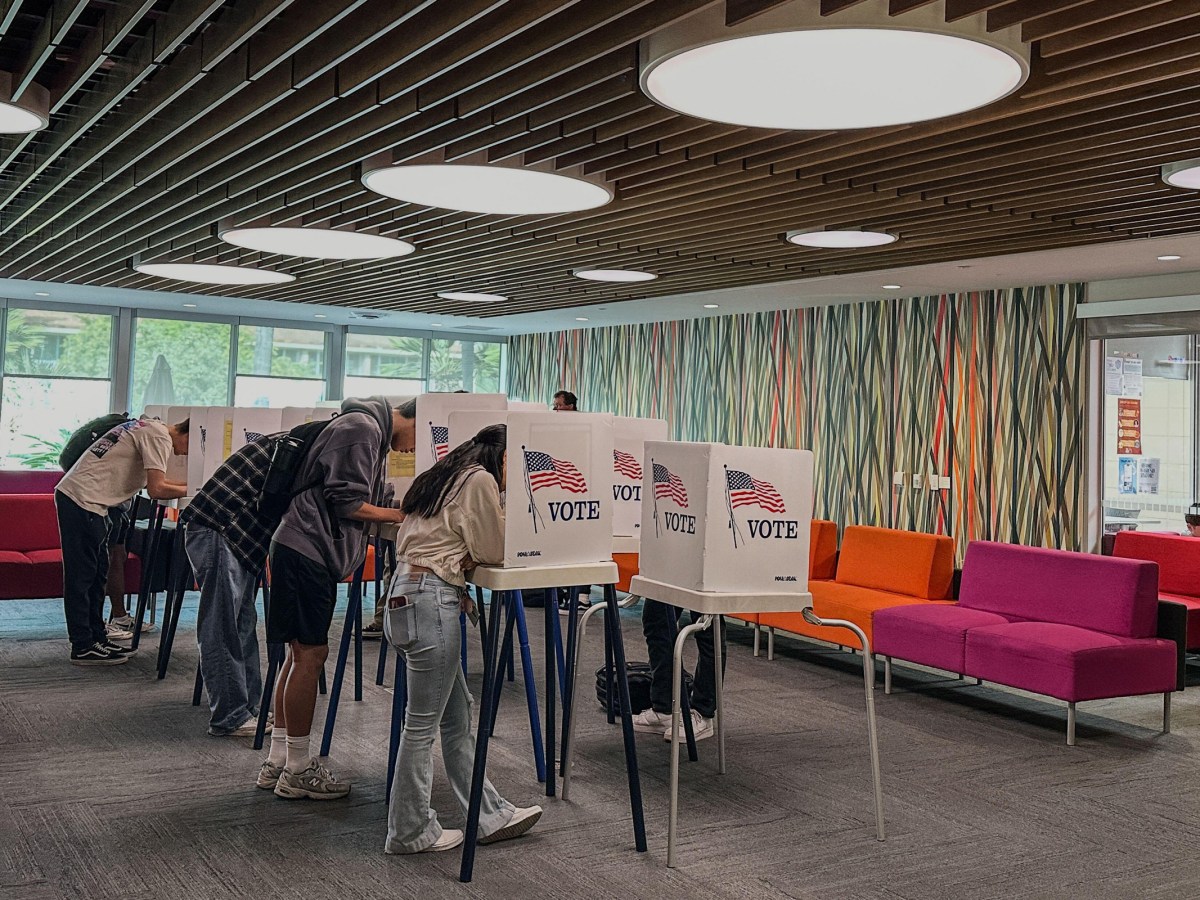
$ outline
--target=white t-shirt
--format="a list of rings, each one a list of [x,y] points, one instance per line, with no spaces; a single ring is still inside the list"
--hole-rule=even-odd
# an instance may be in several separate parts
[[[99,515],[106,515],[109,509],[128,500],[147,485],[147,469],[166,471],[173,449],[168,427],[160,421],[141,419],[116,426],[93,443],[61,480],[57,488],[82,508]]]

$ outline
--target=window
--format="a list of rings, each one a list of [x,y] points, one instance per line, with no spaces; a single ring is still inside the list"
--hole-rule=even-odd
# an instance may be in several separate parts
[[[392,336],[375,333],[349,332],[346,337],[344,393],[345,397],[361,397],[374,395],[411,396],[425,391],[424,367],[427,342],[422,338],[410,336]]]
[[[113,318],[109,315],[35,309],[9,308],[5,315],[5,337],[2,387],[0,391],[0,468],[57,469],[57,457],[68,436],[82,424],[110,411],[111,393]]]
[[[326,398],[326,331],[265,325],[239,325],[238,332],[237,370],[234,402],[236,406],[251,407],[312,406]]]
[[[505,344],[492,342],[468,342],[467,346],[472,347],[473,363],[473,393],[503,393],[502,378],[502,369],[507,348]]]
[[[228,376],[232,327],[227,324],[139,317],[136,321],[132,364],[130,403],[136,413],[151,404],[212,406],[228,404],[229,400]]]
[[[501,392],[501,372],[506,346],[501,343],[435,339],[430,342],[429,391],[450,391],[465,390],[478,393],[488,393]]]

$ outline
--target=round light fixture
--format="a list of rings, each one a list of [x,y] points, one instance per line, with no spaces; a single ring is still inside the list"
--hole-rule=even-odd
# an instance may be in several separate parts
[[[399,164],[376,160],[364,166],[362,182],[369,190],[405,202],[433,207],[488,214],[521,215],[550,215],[591,209],[610,203],[614,193],[601,180],[584,175],[581,168],[574,170],[556,170],[546,163],[524,166],[522,155],[498,162],[488,162],[485,152],[449,162],[442,153]]]
[[[431,327],[438,328],[439,328],[443,327],[442,323],[431,323]]]
[[[308,258],[340,260],[383,259],[405,256],[415,251],[414,245],[405,241],[366,232],[318,227],[253,226],[243,227],[218,228],[217,234],[222,240],[239,247],[262,252]]]
[[[828,249],[842,249],[861,248],[881,246],[895,242],[899,238],[892,233],[857,230],[839,230],[835,229],[823,230],[806,229],[790,231],[785,234],[785,241],[799,246]]]
[[[719,308],[719,304],[704,304],[704,308],[707,309],[714,309]]]
[[[1182,258],[1180,255],[1167,254],[1169,255],[1161,255],[1156,258],[1160,261],[1176,261]]]
[[[198,263],[137,263],[132,267],[140,273],[160,278],[209,284],[234,285],[263,285],[287,283],[295,280],[294,276],[280,272],[252,267],[220,264]]]
[[[321,319],[327,318],[326,314],[314,314],[314,318]]]
[[[902,286],[898,284],[885,284],[880,287],[886,290],[896,290],[901,288]]]
[[[658,278],[656,274],[640,270],[592,268],[580,268],[572,270],[572,274],[576,277],[587,280],[603,282],[615,282],[628,283],[649,281]]]
[[[958,114],[996,101],[1015,91],[1029,75],[1029,48],[1015,26],[989,33],[984,13],[946,23],[941,4],[929,4],[895,17],[888,15],[888,0],[871,0],[840,11],[836,17],[821,17],[819,5],[809,0],[793,0],[732,26],[725,26],[725,4],[716,4],[648,37],[645,42],[640,78],[644,92],[663,107],[710,121],[770,129],[829,130],[886,126],[922,121]]]
[[[0,133],[9,134],[23,134],[41,130],[49,125],[49,93],[47,89],[34,83],[28,84],[17,99],[13,100],[13,74],[6,72],[0,72]]]
[[[35,292],[35,296],[46,297],[50,296],[49,292],[39,291]]]
[[[1177,187],[1195,190],[1200,190],[1200,159],[1193,159],[1164,165],[1161,170],[1161,176],[1164,182]]]
[[[192,303],[185,303],[181,305],[185,308],[196,308],[198,304]]]
[[[509,298],[503,295],[477,292],[467,292],[448,291],[436,293],[439,298],[455,302],[478,303],[497,303],[506,302]]]

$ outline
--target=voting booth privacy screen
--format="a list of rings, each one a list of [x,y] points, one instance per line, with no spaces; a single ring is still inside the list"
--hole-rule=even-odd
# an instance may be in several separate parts
[[[507,409],[507,397],[503,394],[434,393],[418,395],[416,407],[416,449],[415,470],[417,475],[425,472],[450,451],[449,418],[451,412],[463,410],[496,410],[503,411]]]
[[[737,447],[716,443],[646,442],[641,531],[640,574],[649,579],[697,591],[724,592],[802,593],[807,591],[811,512],[813,504],[813,457],[811,451]]]
[[[641,514],[643,499],[643,469],[645,461],[645,445],[647,441],[667,441],[668,428],[666,420],[628,417],[614,417],[613,484],[612,494],[614,503],[613,524],[613,536],[635,537],[641,534]]]
[[[606,414],[581,414],[509,412],[508,416],[505,567],[551,566],[612,561],[613,416]]]

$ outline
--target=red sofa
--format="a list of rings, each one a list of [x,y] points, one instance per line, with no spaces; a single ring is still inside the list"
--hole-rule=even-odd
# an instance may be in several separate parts
[[[1115,535],[1112,553],[1115,557],[1153,562],[1158,565],[1158,587],[1160,599],[1179,604],[1187,608],[1187,628],[1186,647],[1188,651],[1200,650],[1200,538],[1164,533],[1121,531]]]

